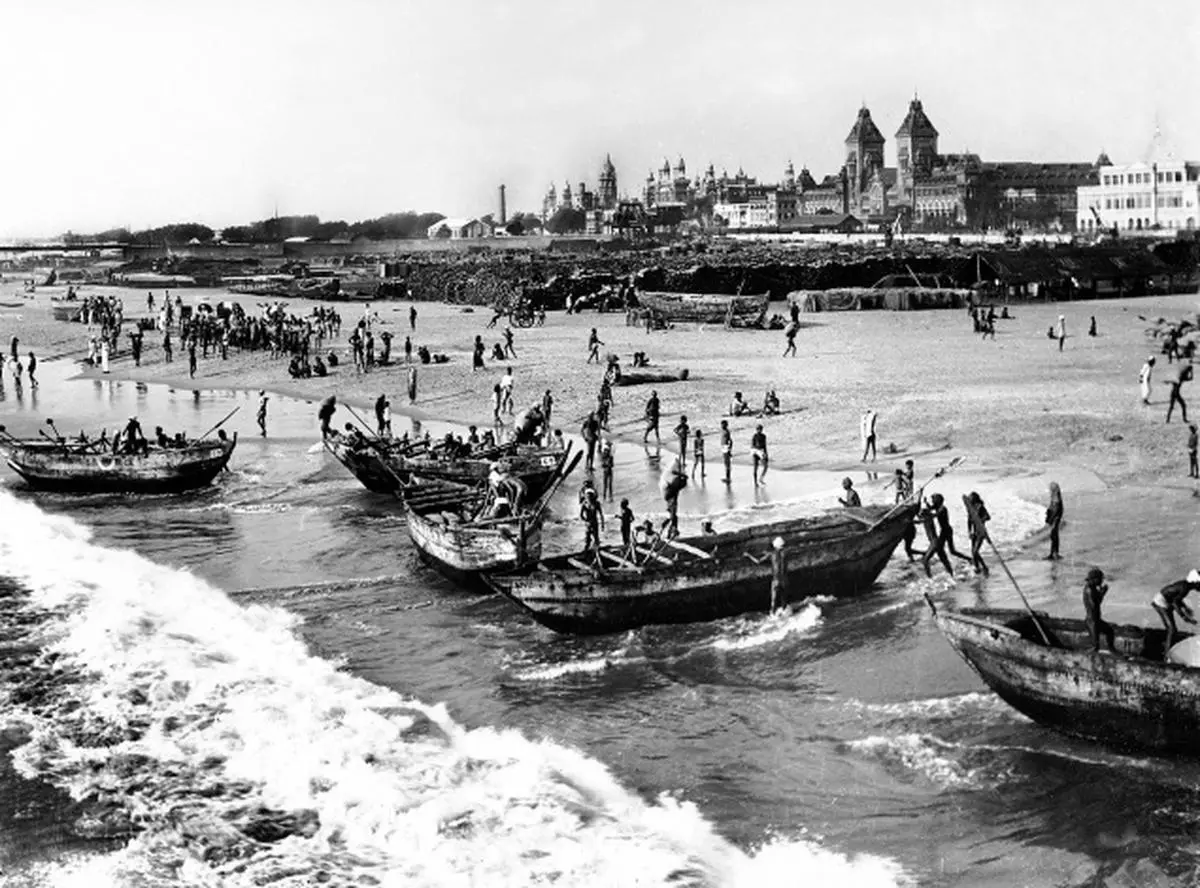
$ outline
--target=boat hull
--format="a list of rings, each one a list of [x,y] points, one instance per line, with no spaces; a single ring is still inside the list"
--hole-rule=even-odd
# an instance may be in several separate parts
[[[1166,632],[1132,626],[1113,626],[1118,656],[1093,653],[1084,621],[1038,616],[1058,648],[1043,644],[1027,611],[971,611],[937,613],[937,625],[957,652],[1000,698],[1039,724],[1071,736],[1096,742],[1124,752],[1200,755],[1200,669],[1162,661]]]
[[[448,524],[429,514],[419,514],[407,505],[405,510],[409,535],[422,560],[449,578],[470,587],[486,589],[480,578],[483,573],[503,573],[527,567],[541,557],[541,522],[529,524],[516,520],[484,528]]]
[[[77,322],[81,320],[83,313],[83,306],[81,302],[73,300],[65,301],[52,301],[51,306],[52,317],[56,320],[71,322]]]
[[[393,494],[399,491],[401,484],[396,472],[384,458],[379,449],[347,447],[342,441],[326,437],[325,444],[327,448],[355,477],[368,491],[381,494]],[[403,445],[397,444],[395,449],[400,453],[403,449]]]
[[[866,523],[836,523],[818,530],[795,521],[777,522],[726,534],[683,540],[686,545],[712,553],[712,557],[693,560],[683,566],[659,565],[637,571],[544,569],[520,576],[490,577],[488,581],[542,624],[561,633],[598,634],[622,631],[645,625],[702,622],[771,609],[772,572],[769,551],[770,542],[776,535],[785,538],[787,597],[793,601],[815,595],[855,595],[870,589],[912,520],[917,506],[909,504],[891,512],[881,508],[858,510],[882,522],[872,530]],[[745,556],[747,550],[755,551],[758,562]],[[576,561],[589,557],[581,553]]]
[[[476,486],[487,482],[493,459],[459,459],[449,460],[426,456],[403,459],[398,467],[401,476],[415,475],[424,478],[470,486]],[[566,451],[537,448],[532,450],[498,457],[508,464],[508,472],[525,483],[530,501],[539,498],[553,481],[566,456]]]
[[[97,453],[72,454],[50,445],[39,444],[22,447],[11,445],[0,446],[8,465],[31,487],[38,490],[86,493],[110,492],[165,493],[179,492],[209,485],[228,463],[236,443],[236,436],[225,444],[218,443],[181,450],[151,450],[148,455]]]
[[[761,325],[768,309],[769,293],[749,295],[699,294],[691,293],[651,291],[639,291],[635,294],[640,308],[651,310],[664,319],[676,322],[719,323],[734,326],[755,327]]]
[[[677,372],[646,372],[638,371],[624,372],[615,380],[614,385],[619,386],[629,386],[649,384],[665,384],[678,381],[686,381],[689,376],[689,371],[685,369]]]

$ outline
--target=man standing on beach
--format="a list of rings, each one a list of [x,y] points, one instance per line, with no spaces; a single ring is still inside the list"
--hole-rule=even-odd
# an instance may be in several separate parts
[[[646,426],[643,438],[643,443],[647,443],[649,432],[654,431],[656,438],[656,442],[660,444],[661,440],[659,431],[660,411],[660,403],[656,390],[652,390],[651,394],[645,405],[644,417]]]
[[[600,424],[593,410],[585,419],[581,427],[581,437],[585,440],[586,450],[585,470],[589,472],[593,471],[596,446],[600,433]]]
[[[784,330],[787,343],[783,357],[792,356],[796,356],[796,347],[795,340],[799,327],[799,323],[793,320],[787,326]]]
[[[409,318],[411,331],[416,332],[417,312],[415,306],[410,306],[409,314]]]
[[[1154,356],[1149,356],[1139,372],[1139,381],[1141,393],[1141,400],[1144,405],[1148,405],[1150,396],[1152,376],[1154,365],[1156,360]]]
[[[600,364],[599,347],[605,344],[599,338],[597,328],[591,328],[588,343],[589,355],[586,363],[591,363],[594,359],[597,364]]]
[[[514,381],[512,367],[507,367],[505,373],[500,380],[501,398],[500,410],[512,414],[513,412],[513,402],[512,393]]]
[[[407,390],[410,404],[415,402],[417,395],[417,368],[414,366],[410,366],[408,371]]]
[[[549,438],[551,427],[551,419],[554,400],[550,389],[546,389],[542,398],[541,405],[545,432],[545,436]]]
[[[1197,454],[1198,445],[1200,445],[1200,437],[1195,424],[1190,424],[1187,442],[1189,461],[1189,477],[1194,478],[1200,478],[1200,467],[1198,467]]]
[[[731,462],[733,446],[732,436],[728,426],[728,420],[721,420],[721,433],[720,446],[724,469],[724,484],[731,484]]]
[[[751,440],[752,464],[752,471],[755,486],[759,486],[764,478],[768,467],[767,439],[762,425],[758,424]],[[759,470],[761,464],[761,474]]]
[[[506,357],[517,358],[514,345],[514,334],[511,328],[506,326],[503,332],[505,343],[503,351]]]
[[[1066,337],[1065,324],[1065,315],[1059,315],[1057,336],[1060,353],[1063,349]]]
[[[1186,404],[1181,395],[1180,390],[1183,383],[1192,379],[1193,375],[1192,364],[1181,364],[1174,379],[1168,381],[1169,389],[1169,401],[1166,420],[1169,424],[1175,404],[1179,404],[1182,420],[1187,423]]]
[[[262,437],[266,437],[266,425],[268,396],[266,395],[264,390],[260,390],[259,397],[260,399],[256,418],[260,431]]]
[[[863,442],[863,449],[862,462],[866,462],[868,452],[870,452],[872,461],[876,461],[876,423],[877,415],[872,409],[868,408],[860,419],[860,435]]]
[[[690,429],[686,415],[681,415],[680,420],[674,430],[679,443],[679,450],[680,464],[682,468],[686,468]]]
[[[321,402],[318,413],[321,431],[323,439],[328,437],[331,433],[330,423],[336,409],[336,396],[332,395]]]

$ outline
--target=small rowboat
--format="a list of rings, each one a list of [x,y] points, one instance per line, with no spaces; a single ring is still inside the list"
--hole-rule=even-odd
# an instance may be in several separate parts
[[[673,322],[717,323],[732,327],[760,327],[768,309],[769,292],[754,295],[704,294],[637,290],[636,295],[639,307],[652,311],[660,318]]]
[[[716,534],[662,541],[653,548],[638,545],[633,552],[601,548],[601,565],[595,565],[592,551],[545,559],[528,575],[487,576],[488,583],[546,626],[563,633],[592,634],[622,631],[644,625],[700,622],[771,609],[772,541],[779,536],[783,541],[788,596],[793,600],[817,594],[852,595],[870,589],[918,511],[915,499],[890,509],[880,506],[832,510],[820,515],[779,521]]]
[[[992,609],[939,610],[930,600],[938,627],[953,647],[989,687],[1007,703],[1036,722],[1064,734],[1095,741],[1121,751],[1200,755],[1200,668],[1164,661],[1166,630],[1124,625],[1113,625],[1116,655],[1093,652],[1085,621],[1037,614],[1036,622],[1029,611]]]
[[[83,312],[83,304],[80,300],[51,299],[51,309],[52,315],[55,320],[74,322],[78,321],[82,318]]]
[[[356,441],[339,433],[327,436],[324,440],[325,448],[354,475],[366,489],[374,493],[391,494],[400,489],[401,481],[394,464],[406,454],[425,450],[425,441],[409,442],[398,439],[366,438]]]
[[[484,487],[472,488],[437,480],[418,478],[405,487],[401,495],[410,537],[422,559],[449,577],[474,587],[483,573],[503,573],[531,567],[540,558],[542,542],[541,533],[543,517],[551,497],[561,482],[579,462],[583,454],[576,454],[568,467],[556,470],[554,478],[541,497],[509,516],[496,518],[485,517],[480,514],[486,495]]]
[[[144,454],[115,454],[93,445],[62,442],[12,439],[0,442],[0,451],[11,468],[35,489],[74,492],[131,492],[152,493],[175,492],[209,485],[227,464],[236,445],[236,434],[227,440],[197,441],[179,449],[152,447]]]
[[[465,458],[447,458],[432,454],[405,457],[393,464],[398,474],[406,478],[413,476],[450,482],[472,487],[486,482],[493,463],[499,460],[506,464],[508,473],[523,481],[531,498],[537,498],[548,488],[567,459],[568,453],[566,449],[549,448],[511,444],[481,457]]]
[[[612,384],[618,386],[628,386],[648,384],[664,384],[677,381],[686,381],[689,377],[689,372],[686,368],[680,371],[664,372],[638,371],[622,372],[613,380]]]

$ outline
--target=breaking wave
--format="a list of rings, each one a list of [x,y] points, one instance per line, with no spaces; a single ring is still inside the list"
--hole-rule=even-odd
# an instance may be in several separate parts
[[[88,529],[0,492],[0,574],[18,584],[16,591],[0,592],[0,649],[16,638],[36,646],[35,656],[5,657],[0,683],[0,726],[20,731],[26,741],[12,753],[20,774],[59,786],[79,802],[95,834],[129,837],[121,851],[70,857],[12,876],[15,884],[183,886],[435,885],[684,886],[794,885],[799,882],[886,886],[909,883],[899,865],[882,857],[845,857],[802,835],[771,838],[749,853],[723,840],[695,806],[666,794],[649,801],[622,787],[605,766],[577,750],[507,729],[462,726],[440,705],[430,705],[340,671],[336,664],[310,655],[297,633],[297,620],[280,608],[241,604],[188,573],[156,565],[133,553],[93,545]],[[816,620],[816,608],[780,619],[785,635],[795,621]]]

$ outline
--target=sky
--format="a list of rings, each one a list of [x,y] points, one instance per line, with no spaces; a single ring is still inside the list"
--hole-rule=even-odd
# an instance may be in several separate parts
[[[789,159],[820,179],[840,167],[845,137],[864,102],[887,139],[886,158],[894,163],[896,132],[915,93],[939,131],[941,152],[973,151],[986,160],[1091,161],[1104,149],[1117,164],[1145,156],[1157,125],[1178,155],[1199,161],[1200,1],[1169,0],[1137,5],[1120,0],[908,0],[904,2],[596,0],[424,0],[211,0],[199,4],[170,0],[0,0],[0,239],[195,221],[219,227],[290,213],[351,221],[409,209],[465,217],[498,211],[497,186],[507,185],[508,209],[538,212],[548,184],[594,185],[605,154],[612,154],[621,192],[635,195],[650,169],[683,156],[693,176],[709,164],[778,182]]]

